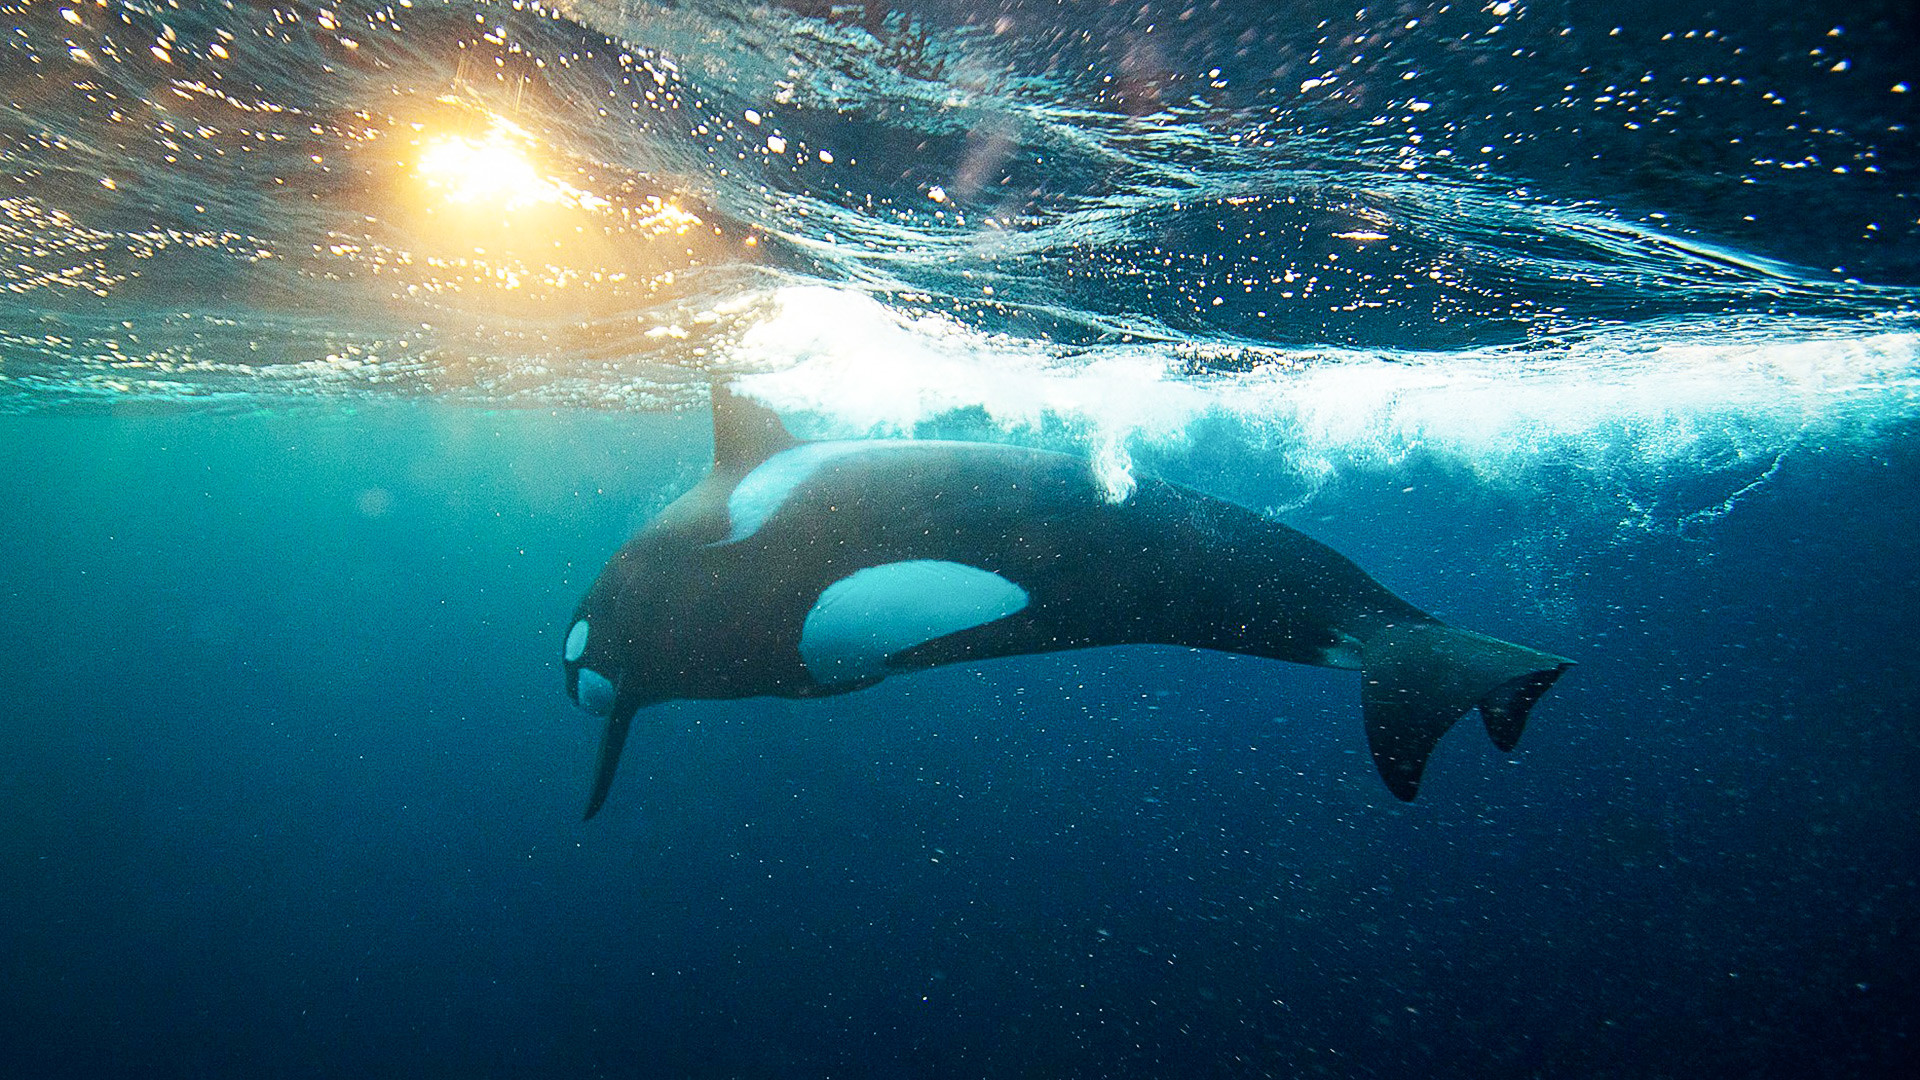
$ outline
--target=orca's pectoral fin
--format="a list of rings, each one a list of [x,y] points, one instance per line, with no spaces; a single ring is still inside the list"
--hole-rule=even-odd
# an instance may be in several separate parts
[[[1391,792],[1403,802],[1415,798],[1425,766],[1437,742],[1461,716],[1478,705],[1491,739],[1503,752],[1512,750],[1522,734],[1529,710],[1573,662],[1561,657],[1434,622],[1390,625],[1365,642],[1362,652],[1364,721],[1374,762]]]
[[[597,757],[593,782],[583,820],[591,819],[602,807],[610,790],[635,711],[634,709],[617,710],[609,717]]]

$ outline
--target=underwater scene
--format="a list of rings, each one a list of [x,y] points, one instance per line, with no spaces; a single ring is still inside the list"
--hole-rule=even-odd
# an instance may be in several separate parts
[[[1164,1077],[1906,1077],[1920,1054],[1920,659],[1920,10],[1906,0],[1468,0],[391,1],[13,0],[0,35],[0,1066],[13,1077],[1159,1078]]]

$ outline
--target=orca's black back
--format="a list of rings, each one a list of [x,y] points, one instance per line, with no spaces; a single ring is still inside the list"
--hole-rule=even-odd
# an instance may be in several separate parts
[[[1182,486],[1144,478],[1126,500],[1109,499],[1086,462],[1068,455],[989,444],[895,443],[828,461],[794,488],[780,508],[750,537],[710,549],[712,572],[758,592],[751,601],[782,637],[797,641],[807,612],[827,586],[862,569],[905,560],[945,560],[989,570],[1025,588],[1032,602],[1016,615],[913,649],[904,666],[920,666],[1005,655],[1132,643],[1189,645],[1310,663],[1384,619],[1425,619],[1335,551],[1284,525]]]

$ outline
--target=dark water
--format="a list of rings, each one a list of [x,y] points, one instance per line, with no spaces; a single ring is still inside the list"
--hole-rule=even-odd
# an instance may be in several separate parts
[[[1660,4],[577,4],[560,10],[418,0],[411,5],[14,4],[0,64],[0,875],[0,1064],[17,1076],[1163,1077],[1168,1076],[1905,1076],[1915,1040],[1920,582],[1920,199],[1920,37],[1907,4]],[[721,373],[816,435],[885,432],[1010,440],[1088,452],[1117,489],[1145,469],[1260,509],[1337,547],[1424,609],[1577,659],[1509,759],[1464,728],[1441,744],[1417,803],[1396,803],[1368,760],[1353,674],[1167,649],[1103,650],[931,671],[830,701],[667,704],[642,715],[607,809],[579,822],[598,727],[561,693],[560,639],[573,604],[623,538],[706,468],[705,382]]]

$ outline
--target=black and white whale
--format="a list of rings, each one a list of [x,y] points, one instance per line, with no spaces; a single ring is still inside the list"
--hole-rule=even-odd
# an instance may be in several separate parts
[[[564,644],[566,689],[575,702],[607,723],[585,816],[593,817],[606,798],[636,711],[666,700],[825,696],[861,689],[897,673],[997,657],[1124,644],[1181,645],[1361,671],[1364,724],[1376,766],[1394,796],[1412,800],[1433,747],[1458,718],[1478,706],[1494,744],[1511,751],[1535,702],[1572,663],[1564,658],[1446,625],[1385,589],[1347,558],[1298,531],[1184,486],[1143,478],[1126,500],[1112,500],[1085,461],[1068,455],[1003,445],[939,441],[795,441],[773,413],[718,386],[714,394],[714,463],[710,475],[658,515],[613,556],[576,611]]]

